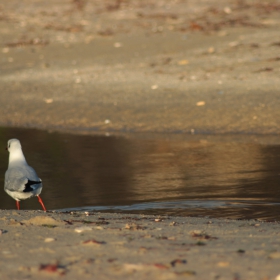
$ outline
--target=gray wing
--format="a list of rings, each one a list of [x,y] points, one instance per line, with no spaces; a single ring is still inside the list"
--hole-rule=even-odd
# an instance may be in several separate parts
[[[34,169],[27,165],[23,167],[21,167],[15,166],[8,169],[5,174],[5,184],[4,189],[6,189],[10,191],[17,191],[26,192],[31,191],[39,187],[39,184],[41,184],[41,180],[37,175]]]

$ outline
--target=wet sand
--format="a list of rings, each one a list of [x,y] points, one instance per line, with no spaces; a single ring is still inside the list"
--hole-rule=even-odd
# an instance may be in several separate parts
[[[71,279],[91,279],[95,276],[99,279],[248,279],[279,279],[280,275],[279,264],[280,223],[266,223],[255,220],[237,221],[224,219],[188,218],[124,214],[85,213],[44,213],[40,211],[8,211],[2,210],[0,223],[1,233],[0,239],[1,245],[1,279],[44,279],[49,277]]]
[[[280,117],[278,92],[280,87],[279,70],[279,15],[280,1],[207,1],[58,1],[13,1],[0,1],[0,68],[0,125],[91,132],[153,132],[176,133],[240,133],[279,134]],[[240,221],[193,218],[175,218],[110,214],[78,215],[2,210],[1,215],[1,279],[43,279],[48,276],[69,279],[87,278],[110,279],[184,279],[188,277],[196,279],[274,279],[280,274],[279,263],[279,224],[254,221]],[[74,229],[85,226],[90,229],[78,234]]]

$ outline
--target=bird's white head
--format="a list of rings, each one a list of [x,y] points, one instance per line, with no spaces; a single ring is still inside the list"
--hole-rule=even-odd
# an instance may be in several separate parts
[[[11,165],[26,164],[26,161],[22,151],[21,145],[19,140],[17,139],[10,139],[8,142],[7,150],[8,150],[10,154],[9,155],[9,166]]]
[[[17,150],[21,150],[21,145],[19,140],[17,139],[11,139],[8,141],[7,148],[7,149],[10,153]]]

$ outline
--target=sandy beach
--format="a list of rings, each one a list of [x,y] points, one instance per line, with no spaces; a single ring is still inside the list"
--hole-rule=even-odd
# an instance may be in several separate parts
[[[279,223],[266,223],[255,220],[237,221],[222,219],[193,218],[123,214],[92,213],[86,212],[56,213],[37,211],[8,211],[2,210],[0,223],[1,233],[1,279],[44,279],[49,277],[63,279],[187,279],[280,279],[279,262],[280,257],[279,248],[280,236],[279,231],[280,227]]]
[[[148,1],[104,0],[88,1],[82,0],[36,1],[0,0],[0,122],[2,126],[27,127],[76,133],[138,133],[142,132],[200,134],[250,134],[279,135],[280,113],[279,109],[280,67],[279,15],[280,1],[234,1],[200,0]],[[41,279],[50,278],[73,279],[240,279],[280,280],[280,226],[278,222],[266,222],[255,220],[240,220],[97,213],[63,213],[53,212],[0,210],[0,275],[0,279]]]
[[[0,82],[0,124],[11,126],[93,131],[192,133],[243,133],[278,134],[280,118],[278,93],[280,88],[279,71],[279,13],[280,1],[222,1],[169,1],[115,1],[111,0],[101,1],[68,0],[43,2],[32,0],[21,2],[14,0],[7,3],[1,0],[0,29],[1,48],[0,53],[1,69]]]

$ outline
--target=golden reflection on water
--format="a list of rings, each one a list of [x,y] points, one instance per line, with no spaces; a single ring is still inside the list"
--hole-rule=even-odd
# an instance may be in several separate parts
[[[144,200],[150,200],[151,190],[156,190],[153,194],[154,199],[164,199],[167,192],[173,191],[171,195],[173,199],[179,198],[186,195],[200,197],[215,196],[234,196],[240,192],[239,188],[233,188],[247,181],[259,181],[263,178],[264,163],[262,159],[262,151],[258,145],[246,144],[223,143],[215,144],[200,142],[184,142],[162,141],[158,140],[149,144],[149,150],[145,146],[135,155],[135,162],[139,163],[138,168],[139,172],[135,176],[135,182],[133,185],[134,192]],[[199,192],[198,189],[203,189],[203,192]]]

